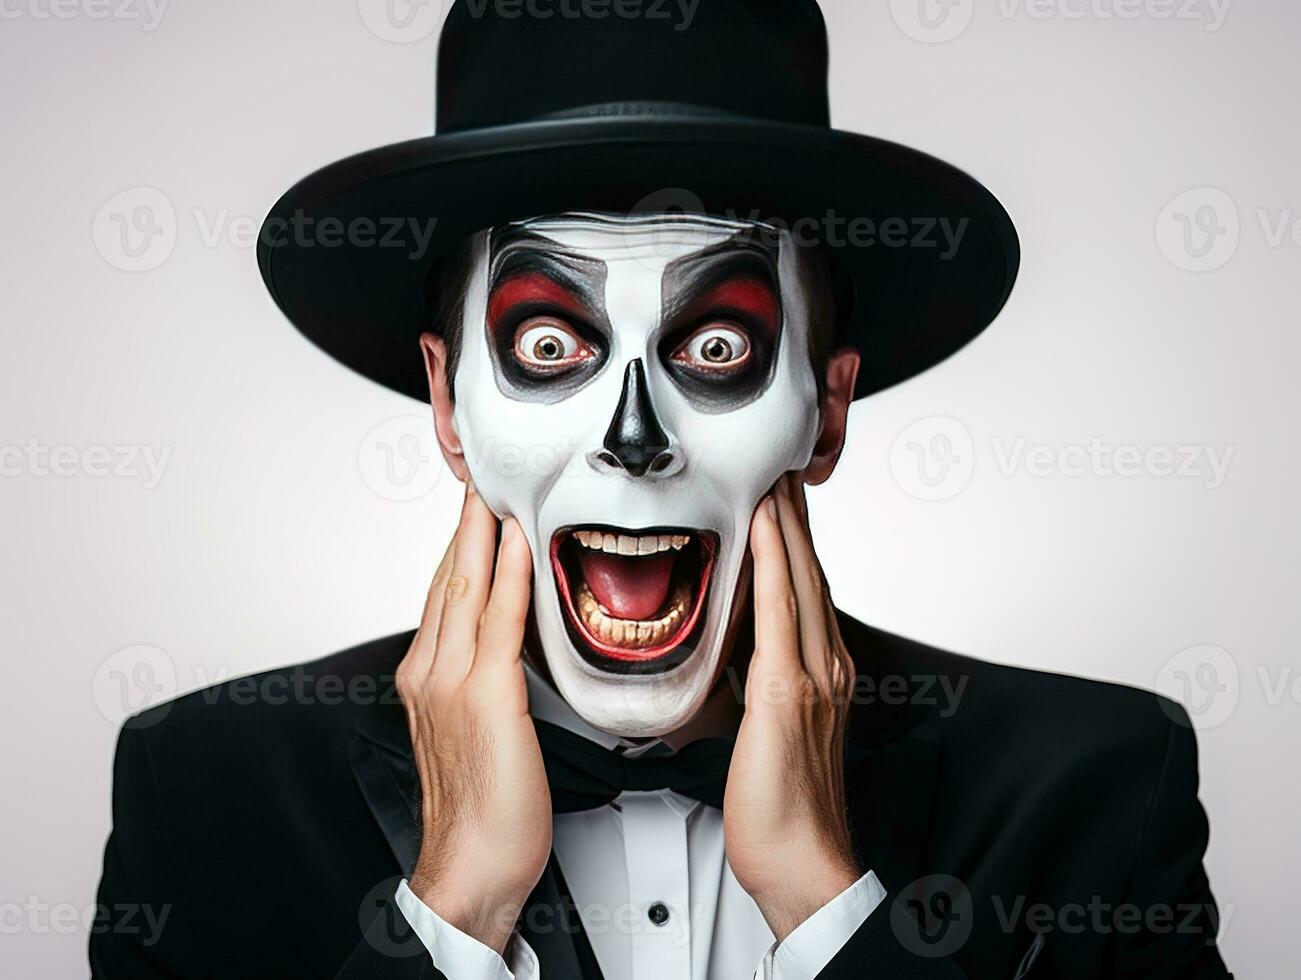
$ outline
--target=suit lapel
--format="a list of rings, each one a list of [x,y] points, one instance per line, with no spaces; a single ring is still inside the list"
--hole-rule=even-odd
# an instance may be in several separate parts
[[[418,804],[418,785],[404,718],[394,719],[388,705],[366,712],[354,731],[349,750],[354,777],[403,874],[410,876],[414,869],[419,852],[421,837]]]
[[[541,878],[524,907],[518,927],[521,935],[538,956],[543,975],[579,978],[583,980],[601,980],[602,975],[581,922],[576,905],[571,897],[553,851]]]
[[[856,666],[860,684],[856,689],[876,695],[853,704],[846,744],[846,784],[853,837],[866,866],[876,872],[887,891],[898,891],[925,873],[926,846],[938,783],[941,747],[933,701],[934,677],[916,672],[896,647],[905,641],[871,629],[843,614],[839,614],[842,635]],[[898,694],[898,683],[904,683],[907,692]],[[886,690],[896,691],[893,696],[885,697]]]
[[[852,749],[847,753],[847,785],[850,799],[851,823],[855,843],[868,868],[875,871],[887,891],[899,891],[924,873],[925,852],[939,770],[939,741],[933,726],[924,722],[884,746]]]

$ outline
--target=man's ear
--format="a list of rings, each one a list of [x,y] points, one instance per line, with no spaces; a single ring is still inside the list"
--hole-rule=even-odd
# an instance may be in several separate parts
[[[856,349],[843,348],[832,355],[828,360],[820,408],[820,429],[811,460],[803,473],[804,482],[810,485],[817,485],[826,481],[834,470],[844,446],[849,408],[852,402],[855,385],[862,358]]]
[[[456,477],[463,483],[468,479],[468,469],[466,465],[461,443],[453,418],[454,405],[447,374],[447,349],[444,339],[426,331],[419,339],[426,369],[430,399],[437,438],[444,459]]]

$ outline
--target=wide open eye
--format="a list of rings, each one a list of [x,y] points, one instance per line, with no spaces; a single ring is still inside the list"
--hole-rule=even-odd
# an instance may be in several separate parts
[[[752,347],[748,334],[739,325],[722,321],[715,321],[698,328],[671,354],[671,360],[679,365],[697,373],[711,375],[729,375],[742,369],[751,359]]]
[[[537,374],[552,374],[564,372],[594,356],[596,352],[572,327],[555,316],[532,316],[520,324],[516,331],[513,352],[516,359],[525,370]]]

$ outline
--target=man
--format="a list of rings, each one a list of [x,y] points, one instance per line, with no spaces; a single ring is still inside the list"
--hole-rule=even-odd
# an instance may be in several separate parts
[[[313,341],[369,378],[430,400],[443,458],[468,488],[458,529],[434,577],[419,629],[310,664],[229,683],[139,715],[124,728],[115,765],[114,821],[100,894],[106,910],[148,907],[165,925],[147,938],[111,918],[94,931],[91,969],[100,977],[671,977],[1227,977],[1214,943],[1217,915],[1201,865],[1206,842],[1191,727],[1179,706],[1139,691],[984,664],[884,634],[839,615],[831,604],[809,532],[802,485],[828,479],[841,453],[850,403],[934,365],[986,327],[1004,301],[1018,265],[1015,233],[998,203],[971,178],[920,153],[826,127],[826,32],[812,0],[712,0],[683,33],[628,16],[549,18],[469,3],[453,5],[441,42],[438,137],[365,153],[306,178],[272,210],[259,249],[264,278],[282,308]],[[433,229],[415,249],[384,248],[372,233],[398,215],[394,228]],[[835,219],[866,218],[880,239],[849,241]],[[940,253],[927,233],[962,228],[960,247]]]

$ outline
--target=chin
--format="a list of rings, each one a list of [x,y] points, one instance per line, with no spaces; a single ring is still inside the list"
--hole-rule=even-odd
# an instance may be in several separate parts
[[[535,613],[540,643],[553,683],[575,711],[594,727],[627,738],[665,735],[687,723],[704,706],[720,670],[742,555],[725,553],[719,531],[708,528],[671,525],[628,527],[599,523],[562,525],[549,534],[549,546],[535,563]]]

